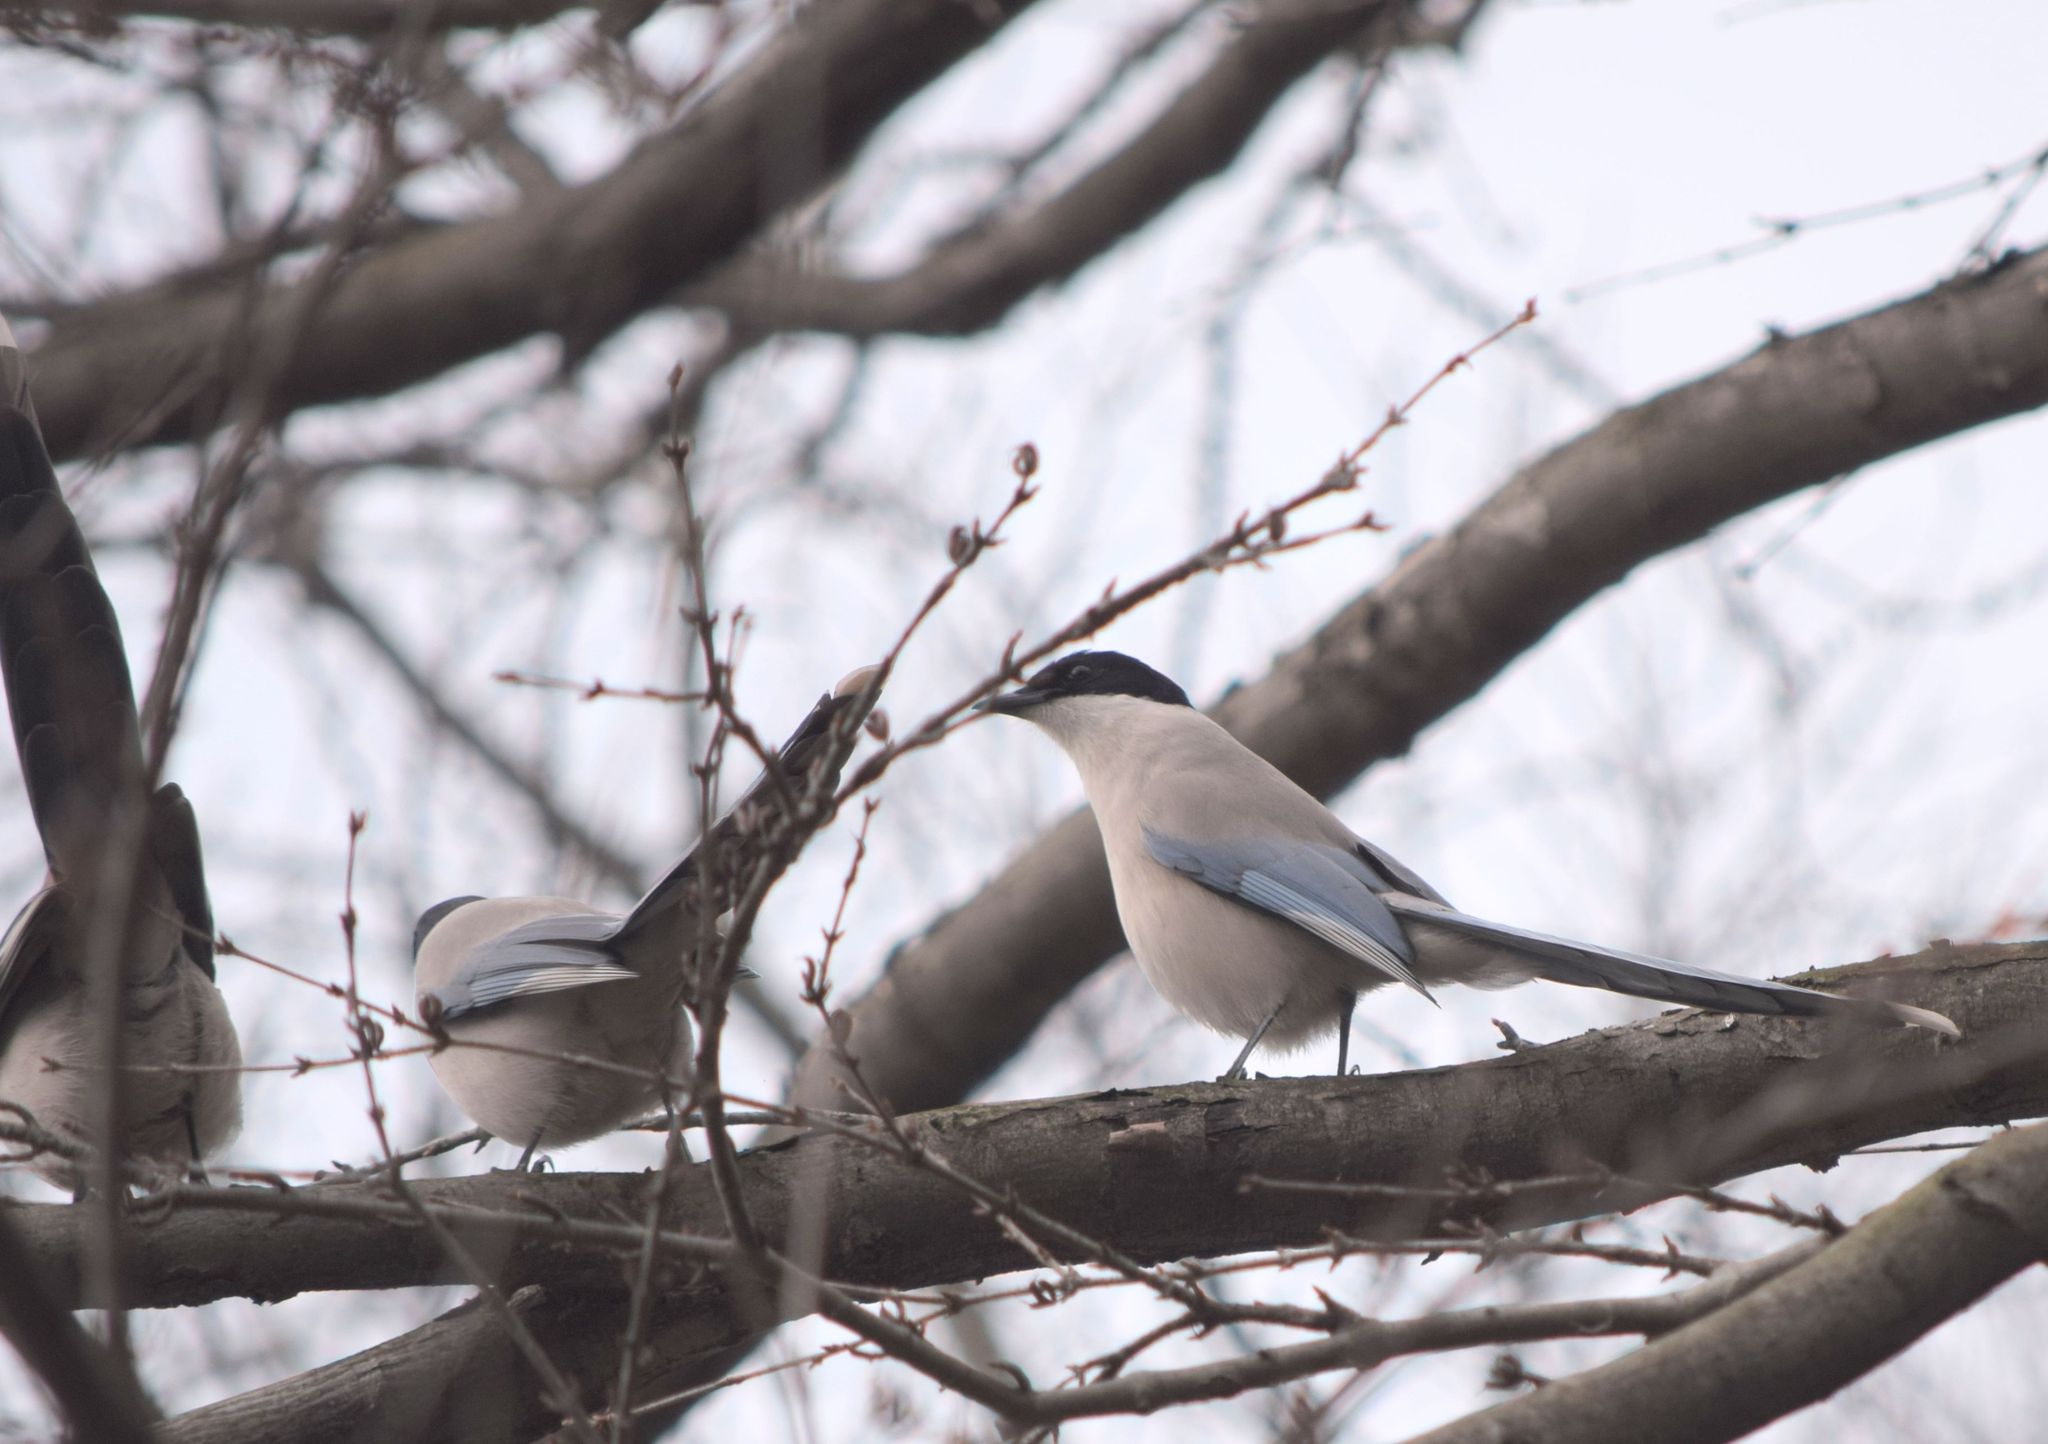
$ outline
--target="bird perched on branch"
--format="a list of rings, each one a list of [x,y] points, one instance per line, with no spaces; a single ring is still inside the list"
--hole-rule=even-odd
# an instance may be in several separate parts
[[[241,1120],[238,1039],[215,980],[212,918],[194,809],[175,783],[149,791],[132,684],[115,615],[56,479],[34,415],[20,350],[0,317],[0,665],[27,795],[48,863],[47,881],[0,938],[0,1101],[27,1111],[44,1130],[90,1144],[104,1132],[95,1103],[111,1085],[101,1059],[119,1056],[122,1109],[121,1149],[130,1156],[197,1163],[233,1139]],[[117,969],[123,1034],[110,1051],[91,978]],[[31,1165],[47,1180],[82,1191],[87,1177],[66,1158],[45,1151]]]
[[[490,1133],[525,1149],[517,1167],[526,1170],[536,1150],[593,1138],[666,1102],[661,1079],[688,1079],[692,1070],[692,1028],[683,1010],[706,917],[715,919],[739,901],[733,891],[769,821],[810,788],[835,788],[844,751],[830,744],[852,737],[877,700],[877,667],[852,672],[817,703],[741,801],[625,915],[595,911],[585,902],[555,897],[452,898],[430,907],[420,918],[413,938],[416,987],[421,1014],[454,1041],[430,1055],[438,1079],[465,1114]]]
[[[1251,1052],[1263,1041],[1285,1049],[1337,1031],[1339,1075],[1346,1070],[1350,1017],[1358,994],[1396,982],[1429,997],[1431,985],[1458,983],[1492,989],[1535,978],[1716,1011],[1845,1017],[1873,1023],[1913,1025],[1956,1037],[1956,1026],[1938,1013],[1904,1004],[1826,994],[1543,935],[1459,912],[1408,867],[1350,831],[1328,808],[1193,707],[1183,689],[1141,661],[1113,651],[1083,651],[1051,663],[1018,688],[979,705],[1035,724],[1065,750],[1076,767],[1103,836],[1119,915],[1132,952],[1148,980],[1176,1009],[1215,1031],[1247,1040],[1224,1078],[1241,1077]]]

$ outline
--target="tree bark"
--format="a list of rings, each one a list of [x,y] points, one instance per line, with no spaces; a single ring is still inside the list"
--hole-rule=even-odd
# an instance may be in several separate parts
[[[1319,1243],[1330,1226],[1363,1239],[1413,1239],[1455,1217],[1515,1229],[1641,1205],[1680,1184],[1712,1184],[1790,1162],[1828,1168],[1843,1151],[1934,1127],[2001,1122],[2048,1113],[2048,944],[1948,948],[1839,971],[1835,981],[1944,1010],[1965,1032],[1955,1045],[1916,1030],[1679,1012],[1478,1064],[1382,1076],[1204,1084],[952,1109],[905,1120],[925,1147],[959,1172],[1012,1190],[1023,1203],[1145,1262]],[[296,1190],[180,1190],[162,1219],[134,1232],[129,1305],[177,1306],[230,1296],[275,1300],[306,1289],[396,1287],[458,1280],[459,1273],[379,1185]],[[747,1205],[765,1240],[807,1268],[850,1285],[921,1289],[1033,1266],[1034,1260],[952,1184],[853,1139],[817,1133],[741,1157]],[[498,1175],[413,1184],[422,1204],[444,1208],[464,1246],[510,1288],[541,1285],[549,1306],[530,1315],[561,1368],[598,1398],[616,1366],[618,1293],[647,1175]],[[356,1420],[382,1438],[412,1438],[379,1402],[406,1399],[442,1428],[428,1402],[484,1354],[520,1380],[492,1397],[528,1399],[517,1427],[550,1428],[525,1369],[491,1342],[501,1326],[481,1312],[446,1320],[338,1363],[181,1417],[166,1438],[224,1440],[289,1420],[309,1438],[337,1438],[320,1421]],[[739,1315],[712,1275],[695,1272],[680,1244],[656,1313],[647,1388],[776,1321]],[[1246,1177],[1441,1187],[1451,1175],[1508,1180],[1578,1174],[1581,1181],[1472,1202],[1245,1191]],[[67,1207],[21,1206],[16,1227],[68,1304],[81,1307],[81,1234]],[[672,1236],[722,1237],[722,1214],[701,1166],[678,1182]],[[565,1242],[580,1224],[618,1230],[595,1241]],[[801,1300],[784,1299],[779,1318],[807,1311]],[[1630,1181],[1588,1182],[1603,1169]],[[1054,1255],[1085,1256],[1055,1240]]]
[[[1873,1369],[2028,1266],[2048,1258],[2048,1125],[2038,1125],[1991,1140],[1864,1220],[1817,1256],[1718,1311],[1601,1367],[1578,1374],[1420,1436],[1413,1444],[1629,1444],[1652,1437],[1664,1444],[1721,1444],[1818,1401]]]
[[[333,35],[362,39],[411,38],[452,29],[473,28],[509,31],[543,23],[567,11],[587,7],[564,0],[80,0],[76,3],[39,7],[50,11],[71,10],[84,21],[101,23],[119,17],[184,20],[206,25],[287,31],[296,36]]]

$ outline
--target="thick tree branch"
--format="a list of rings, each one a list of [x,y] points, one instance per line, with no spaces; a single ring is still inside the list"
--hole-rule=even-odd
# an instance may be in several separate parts
[[[545,22],[567,11],[583,7],[566,0],[89,0],[85,3],[41,6],[48,11],[73,10],[85,24],[102,24],[115,17],[147,17],[255,29],[276,28],[298,35],[332,35],[368,39],[428,34],[458,28],[512,30]]]
[[[386,394],[538,333],[559,332],[572,354],[581,354],[637,314],[734,253],[767,221],[835,176],[890,114],[1029,4],[1029,0],[848,0],[804,8],[755,56],[674,128],[643,143],[603,179],[553,194],[535,194],[514,214],[423,231],[361,256],[317,309],[318,346],[294,348],[266,392],[278,415],[300,406]],[[182,439],[204,424],[232,383],[238,362],[284,325],[296,306],[292,289],[269,291],[251,314],[244,284],[158,286],[59,314],[32,359],[44,432],[53,456]]]
[[[562,1421],[540,1403],[539,1387],[498,1320],[475,1303],[466,1303],[403,1337],[404,1349],[384,1345],[302,1373],[270,1386],[177,1416],[157,1429],[156,1444],[246,1444],[260,1440],[289,1440],[297,1444],[498,1444],[539,1436]],[[616,1369],[616,1347],[624,1319],[623,1301],[609,1297],[558,1297],[542,1289],[528,1289],[509,1299],[538,1345],[560,1370],[585,1387],[585,1397],[594,1407],[602,1398],[604,1364]]]
[[[1874,1214],[1811,1259],[1729,1306],[1624,1357],[1420,1436],[1422,1444],[1628,1444],[1652,1436],[1666,1444],[1720,1444],[1817,1401],[1879,1365],[2025,1268],[2048,1257],[2048,1125],[2037,1125],[1989,1141]]]
[[[916,1132],[957,1171],[1013,1185],[1031,1205],[1147,1261],[1316,1242],[1330,1222],[1365,1237],[1415,1237],[1440,1203],[1239,1190],[1244,1176],[1438,1185],[1454,1165],[1508,1180],[1608,1168],[1635,1177],[1703,1184],[1798,1160],[1824,1166],[1843,1150],[1934,1127],[2001,1122],[2048,1111],[2048,944],[1948,949],[1857,966],[1827,976],[1943,1010],[1964,1028],[1963,1042],[1940,1046],[1925,1032],[1681,1012],[1464,1067],[1375,1076],[1205,1084],[946,1110],[916,1117]],[[133,1240],[132,1304],[166,1308],[237,1296],[272,1302],[306,1290],[405,1287],[463,1279],[379,1183],[298,1189],[183,1189]],[[957,1191],[849,1136],[821,1132],[743,1156],[747,1205],[770,1242],[786,1238],[804,1211],[824,1209],[822,1273],[853,1284],[917,1288],[1031,1265]],[[457,1229],[465,1246],[496,1260],[505,1286],[616,1287],[617,1265],[602,1251],[564,1251],[549,1219],[618,1219],[646,1184],[642,1175],[486,1175],[412,1185],[424,1203],[479,1211]],[[24,1239],[70,1306],[86,1306],[76,1210],[25,1204],[12,1212]],[[1496,1223],[1518,1227],[1615,1208],[1615,1197],[1591,1186],[1502,1201]],[[678,1235],[722,1236],[724,1216],[698,1165],[665,1225]]]
[[[1181,1087],[948,1110],[907,1120],[923,1145],[957,1171],[1010,1186],[1023,1202],[1147,1262],[1319,1242],[1329,1226],[1362,1239],[1411,1239],[1456,1218],[1514,1229],[1636,1206],[1686,1183],[1711,1183],[1791,1162],[1827,1167],[1841,1151],[1932,1127],[2007,1121],[2048,1111],[2048,944],[1952,949],[1840,971],[1835,978],[1942,1008],[1965,1028],[1959,1045],[1904,1031],[1680,1013],[1465,1067],[1382,1076]],[[273,1300],[303,1289],[409,1286],[457,1277],[408,1208],[367,1184],[296,1191],[179,1189],[162,1220],[136,1234],[130,1304],[169,1306],[237,1295]],[[843,1286],[926,1287],[1034,1266],[1035,1258],[944,1180],[846,1136],[818,1133],[742,1157],[749,1214],[771,1244],[813,1239],[797,1256]],[[549,1304],[528,1316],[534,1336],[594,1404],[615,1375],[628,1258],[639,1244],[646,1175],[492,1176],[416,1184],[415,1192],[507,1286],[541,1283]],[[339,1440],[339,1420],[389,1439],[427,1437],[447,1423],[442,1396],[484,1358],[520,1381],[491,1390],[502,1438],[552,1427],[534,1384],[481,1316],[451,1317],[353,1357],[181,1417],[164,1437],[204,1442],[270,1434]],[[723,1257],[720,1207],[701,1166],[679,1175],[662,1242],[665,1267],[639,1378],[653,1391],[762,1325],[738,1316],[703,1262]],[[1240,1189],[1246,1175],[1439,1186],[1448,1172],[1506,1180],[1577,1175],[1577,1181],[1504,1193],[1478,1205],[1399,1195],[1344,1198]],[[77,1305],[79,1241],[70,1209],[43,1205],[16,1211],[24,1237]],[[781,1309],[802,1313],[802,1293],[787,1292]],[[1604,1167],[1631,1181],[1589,1181]]]
[[[116,1444],[149,1444],[156,1412],[125,1363],[88,1334],[54,1296],[5,1212],[0,1214],[0,1278],[7,1280],[0,1290],[0,1331],[48,1391],[76,1438]]]
[[[1214,712],[1236,735],[1316,794],[1330,796],[1375,761],[1403,753],[1420,730],[1468,699],[1568,614],[1640,564],[1767,502],[1938,438],[2048,403],[2048,250],[2036,250],[1977,275],[1803,336],[1775,338],[1747,358],[1615,415],[1522,469],[1452,531],[1415,548],[1387,579],[1352,602],[1262,680],[1231,693]],[[1013,1053],[1068,991],[1123,946],[1095,823],[1084,811],[1059,822],[978,894],[903,949],[874,989],[852,1007],[852,1044],[871,1084],[903,1110],[936,1107],[963,1097]],[[847,1107],[825,1051],[813,1045],[792,1095],[813,1106]]]

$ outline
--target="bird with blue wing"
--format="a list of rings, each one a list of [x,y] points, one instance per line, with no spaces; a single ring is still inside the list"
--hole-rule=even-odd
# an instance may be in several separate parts
[[[683,1005],[706,914],[714,919],[733,905],[730,863],[770,810],[812,786],[836,787],[840,750],[827,745],[858,730],[878,697],[880,669],[866,666],[848,675],[818,701],[777,754],[775,773],[764,772],[728,813],[625,914],[606,913],[578,900],[556,897],[455,897],[432,906],[418,920],[413,943],[417,1002],[451,1041],[430,1056],[437,1079],[466,1115],[491,1134],[525,1149],[516,1167],[525,1171],[537,1150],[587,1141],[663,1104],[663,1080],[689,1077],[694,1035]],[[718,877],[705,877],[707,856],[719,859]]]
[[[1540,979],[1717,1011],[1850,1019],[1958,1035],[1951,1020],[1927,1009],[1742,977],[1526,930],[1463,913],[1389,853],[1352,833],[1327,807],[1196,709],[1179,686],[1141,661],[1114,651],[1083,651],[1064,657],[980,706],[1033,723],[1062,747],[1075,765],[1103,837],[1118,913],[1134,958],[1149,981],[1177,1010],[1217,1032],[1246,1040],[1224,1079],[1238,1078],[1260,1043],[1286,1049],[1336,1031],[1339,1075],[1347,1069],[1350,1020],[1357,995],[1395,983],[1423,994],[1445,983],[1494,988]]]

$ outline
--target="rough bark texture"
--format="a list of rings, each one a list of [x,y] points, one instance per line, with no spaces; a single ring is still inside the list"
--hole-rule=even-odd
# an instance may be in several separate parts
[[[1626,410],[1525,467],[1453,530],[1416,548],[1386,580],[1348,605],[1264,678],[1225,697],[1214,714],[1242,740],[1319,796],[1333,794],[1375,761],[1403,753],[1422,729],[1468,699],[1573,610],[1646,560],[1695,540],[1742,512],[1912,447],[2048,403],[2048,249],[2013,258],[1989,276],[1967,278],[1824,329],[1772,341],[1741,361]],[[885,976],[853,1008],[853,1047],[877,1088],[903,1109],[933,1108],[966,1096],[1033,1033],[1048,1010],[1123,945],[1094,821],[1085,811],[1059,822],[967,903],[897,954]],[[794,1096],[816,1106],[849,1107],[815,1046],[800,1071]]]
[[[1451,1168],[1508,1180],[1606,1167],[1651,1185],[1543,1189],[1488,1214],[1501,1227],[1531,1226],[1647,1201],[1661,1182],[1718,1182],[1786,1162],[1828,1167],[1841,1151],[1937,1126],[2005,1121],[2048,1113],[2048,945],[1937,949],[1840,971],[1842,983],[1942,1009],[1965,1030],[1959,1045],[1916,1031],[1677,1013],[1479,1064],[1385,1076],[1198,1085],[946,1110],[912,1120],[923,1143],[951,1165],[1145,1261],[1319,1242],[1328,1225],[1365,1237],[1412,1237],[1433,1227],[1440,1204],[1241,1192],[1244,1176],[1438,1186]],[[765,1238],[828,1277],[853,1283],[927,1288],[1029,1266],[1026,1256],[952,1186],[854,1141],[820,1134],[742,1157],[748,1205]],[[378,1198],[377,1187],[305,1189],[272,1214],[244,1212],[229,1200],[184,1199],[133,1238],[130,1299],[135,1306],[190,1304],[233,1295],[275,1300],[305,1289],[409,1286],[460,1276],[410,1220],[335,1216]],[[640,1216],[643,1175],[489,1176],[418,1184],[424,1203],[525,1213],[520,1221],[480,1218],[457,1232],[509,1287],[542,1284],[548,1305],[530,1317],[562,1368],[597,1394],[612,1375],[622,1263],[612,1249],[563,1242],[554,1217],[612,1222]],[[455,1370],[512,1368],[522,1382],[491,1397],[525,1400],[519,1426],[546,1427],[530,1378],[497,1341],[502,1326],[483,1313],[453,1316],[352,1358],[182,1417],[165,1437],[184,1440],[247,1438],[290,1422],[308,1438],[435,1437],[398,1428],[394,1407],[431,1421]],[[660,1307],[649,1385],[772,1321],[738,1317],[716,1285],[679,1266]],[[16,1225],[61,1292],[79,1304],[81,1239],[70,1208],[22,1206]],[[722,1235],[721,1211],[700,1168],[683,1179],[669,1227],[679,1234]],[[782,1300],[780,1316],[806,1312],[802,1300]]]
[[[17,1236],[7,1213],[0,1212],[0,1326],[0,1332],[45,1388],[76,1437],[100,1444],[149,1444],[155,1412],[130,1371],[109,1357],[103,1344],[89,1334],[57,1300],[41,1276],[40,1268]]]
[[[1868,1372],[2048,1253],[2048,1125],[2038,1125],[1992,1140],[1866,1219],[1819,1255],[1725,1308],[1617,1360],[1422,1435],[1414,1444],[1630,1444],[1651,1437],[1663,1444],[1714,1444],[1736,1438],[1819,1400]]]

